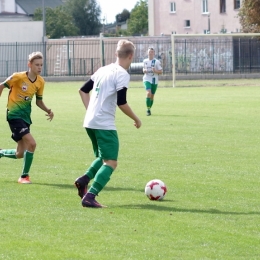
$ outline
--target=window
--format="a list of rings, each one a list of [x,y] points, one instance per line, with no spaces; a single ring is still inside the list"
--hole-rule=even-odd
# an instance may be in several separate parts
[[[202,0],[202,13],[208,13],[208,0]]]
[[[185,27],[190,27],[190,20],[185,20]]]
[[[170,5],[170,11],[171,13],[175,13],[176,11],[176,3],[175,2],[171,2]]]
[[[239,9],[240,7],[240,0],[234,0],[234,9]]]
[[[220,13],[225,13],[226,11],[226,0],[220,0]]]

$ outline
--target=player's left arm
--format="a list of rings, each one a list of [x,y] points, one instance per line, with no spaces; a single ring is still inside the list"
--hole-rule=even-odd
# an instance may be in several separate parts
[[[2,92],[5,87],[3,84],[0,84],[0,97],[2,93]]]
[[[156,65],[153,69],[153,72],[159,75],[163,73],[163,70],[161,64],[159,60],[156,61]]]
[[[45,115],[49,118],[46,119],[51,121],[52,121],[52,120],[54,116],[54,114],[51,109],[48,108],[44,103],[42,99],[40,99],[36,98],[36,105],[48,114]]]

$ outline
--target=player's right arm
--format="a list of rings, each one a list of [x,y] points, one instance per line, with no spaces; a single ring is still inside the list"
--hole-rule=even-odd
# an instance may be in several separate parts
[[[147,65],[144,59],[143,64],[143,73],[146,74],[147,72]]]
[[[83,103],[86,109],[87,110],[89,103],[90,98],[90,94],[89,94],[91,90],[92,90],[94,85],[94,80],[93,82],[90,78],[79,90],[79,93],[81,97]]]

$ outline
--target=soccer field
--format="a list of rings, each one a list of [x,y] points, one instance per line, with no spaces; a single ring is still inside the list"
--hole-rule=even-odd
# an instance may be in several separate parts
[[[44,103],[53,110],[55,116],[52,122],[47,121],[43,111],[36,107],[33,99],[31,131],[37,142],[37,146],[31,172],[32,185],[23,185],[16,183],[21,171],[23,160],[0,159],[1,178],[0,185],[0,259],[23,260],[31,259],[50,260],[66,260],[91,259],[95,260],[200,259],[260,259],[260,166],[259,162],[260,154],[260,90],[257,79],[256,80],[188,81],[177,82],[177,88],[159,88],[156,94],[151,117],[146,117],[145,92],[140,82],[132,82],[128,94],[128,102],[142,121],[142,126],[139,130],[133,126],[133,122],[118,109],[116,120],[120,143],[118,167],[111,177],[110,181],[96,200],[109,208],[99,209],[83,208],[73,183],[76,178],[83,174],[93,159],[91,145],[82,125],[85,112],[78,93],[81,82],[52,83],[47,81],[44,96]],[[0,117],[1,123],[0,148],[15,148],[15,144],[10,137],[10,131],[5,118],[5,109],[8,93],[5,89],[0,99]],[[145,183],[154,178],[163,180],[169,189],[163,201],[150,201],[144,194]]]

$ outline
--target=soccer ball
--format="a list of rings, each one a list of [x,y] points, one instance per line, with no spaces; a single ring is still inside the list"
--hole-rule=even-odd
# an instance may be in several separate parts
[[[151,200],[162,200],[164,197],[167,191],[167,188],[163,181],[156,179],[155,179],[148,182],[145,187],[145,195]]]

